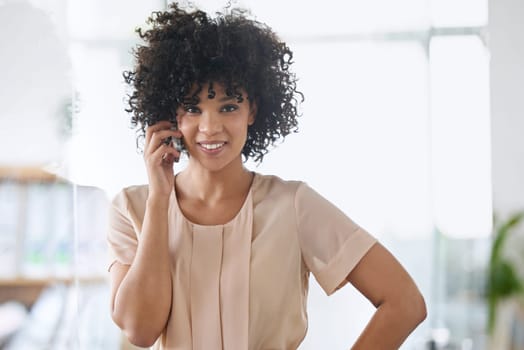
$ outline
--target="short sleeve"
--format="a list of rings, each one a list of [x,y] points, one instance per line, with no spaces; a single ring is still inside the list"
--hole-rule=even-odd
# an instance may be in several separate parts
[[[295,198],[295,206],[297,223],[298,237],[303,259],[307,267],[314,275],[316,279],[325,292],[330,295],[347,282],[346,277],[372,246],[376,243],[376,239],[353,221],[338,208],[307,185],[303,183],[298,186]]]
[[[131,221],[131,217],[129,213],[129,202],[126,192],[123,190],[115,196],[109,209],[108,220],[109,225],[107,239],[109,246],[110,264],[109,269],[113,263],[117,261],[123,264],[131,264],[135,256],[138,243],[137,234]]]

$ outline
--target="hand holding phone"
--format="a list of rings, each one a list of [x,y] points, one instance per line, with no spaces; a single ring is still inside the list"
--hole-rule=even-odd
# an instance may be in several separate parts
[[[174,174],[173,163],[179,161],[180,153],[178,144],[182,137],[181,132],[173,128],[173,124],[169,121],[160,121],[148,127],[146,130],[144,149],[144,158],[148,174],[150,190],[155,195],[169,196],[171,192],[174,180]]]

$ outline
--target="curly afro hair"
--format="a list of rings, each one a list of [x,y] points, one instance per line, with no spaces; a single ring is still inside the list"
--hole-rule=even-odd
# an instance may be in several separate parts
[[[144,136],[146,127],[167,119],[176,125],[176,111],[178,107],[196,99],[204,84],[213,82],[223,84],[227,94],[234,95],[241,100],[240,88],[246,92],[248,100],[256,102],[257,112],[254,124],[249,127],[247,139],[242,152],[246,159],[251,158],[260,163],[270,147],[289,134],[297,131],[298,104],[303,101],[303,95],[296,88],[296,76],[289,70],[293,55],[288,46],[265,24],[246,18],[246,11],[238,9],[216,14],[214,19],[201,10],[185,11],[173,2],[166,11],[154,12],[146,22],[151,27],[144,31],[139,27],[136,31],[145,44],[137,46],[133,51],[136,61],[134,70],[124,72],[124,79],[134,90],[128,97],[129,106],[126,111],[132,113],[131,125],[136,128],[140,139]]]

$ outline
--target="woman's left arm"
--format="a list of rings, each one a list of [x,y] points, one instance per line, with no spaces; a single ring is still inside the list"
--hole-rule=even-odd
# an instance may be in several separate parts
[[[424,299],[413,280],[407,272],[391,253],[379,243],[376,243],[366,254],[348,276],[347,280],[369,300],[377,309],[370,321],[353,346],[351,350],[370,349],[385,350],[398,349],[408,336],[426,317],[426,307]]]

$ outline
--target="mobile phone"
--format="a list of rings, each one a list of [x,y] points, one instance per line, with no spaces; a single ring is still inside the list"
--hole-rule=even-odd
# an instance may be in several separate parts
[[[183,151],[184,147],[184,145],[182,139],[180,138],[171,137],[171,146],[173,147],[179,152]]]
[[[167,137],[163,142],[167,145],[169,145],[175,148],[178,152],[182,152],[184,149],[184,144],[182,138],[171,137]],[[172,129],[170,130],[176,130],[178,129],[174,126],[170,128]]]

